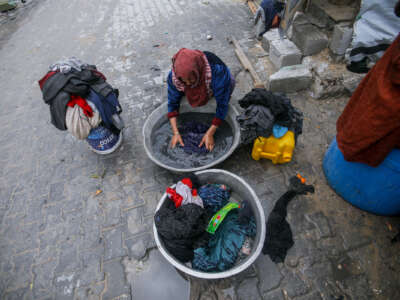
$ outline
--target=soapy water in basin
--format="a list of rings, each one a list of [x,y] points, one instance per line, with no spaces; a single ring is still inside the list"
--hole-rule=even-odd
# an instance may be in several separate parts
[[[172,136],[172,130],[169,121],[167,120],[153,129],[151,136],[152,150],[154,156],[161,162],[169,166],[176,168],[187,169],[200,167],[209,164],[223,156],[231,147],[233,143],[233,134],[232,129],[229,124],[224,120],[214,135],[215,146],[213,150],[209,152],[197,153],[194,152],[188,153],[184,151],[183,147],[177,145],[174,149],[170,148],[170,143]],[[191,122],[201,123],[209,127],[211,124],[215,114],[201,113],[184,113],[178,116],[178,126],[181,136],[183,136],[188,133],[183,130],[185,122],[187,124]]]

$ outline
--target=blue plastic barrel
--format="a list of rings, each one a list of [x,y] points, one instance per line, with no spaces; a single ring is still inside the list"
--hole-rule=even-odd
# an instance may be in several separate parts
[[[89,145],[91,150],[99,154],[109,154],[113,152],[118,148],[122,141],[122,130],[118,136],[105,127],[101,126],[97,126],[99,127],[92,129],[89,135],[86,140]]]
[[[324,172],[330,186],[342,197],[348,202],[361,209],[379,215],[400,215],[400,150],[396,149],[391,151],[382,163],[376,167],[372,167],[366,164],[346,161],[338,146],[335,138],[326,152],[323,163]]]

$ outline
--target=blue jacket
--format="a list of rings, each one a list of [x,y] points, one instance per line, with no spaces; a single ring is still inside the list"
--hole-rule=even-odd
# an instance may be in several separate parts
[[[212,72],[212,76],[211,87],[212,91],[217,103],[216,115],[216,119],[224,120],[227,114],[228,110],[228,106],[233,89],[231,74],[227,66],[215,55],[213,53],[204,51],[210,65]],[[168,84],[168,113],[179,112],[180,102],[184,94],[185,93],[178,90],[173,83],[172,78],[172,70],[168,76],[167,82]]]

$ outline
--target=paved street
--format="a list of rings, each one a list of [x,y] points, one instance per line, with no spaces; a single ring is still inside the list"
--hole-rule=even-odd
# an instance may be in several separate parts
[[[172,183],[171,174],[155,165],[146,157],[142,143],[141,129],[146,116],[167,98],[165,79],[170,66],[172,56],[180,47],[195,48],[215,52],[230,67],[238,81],[232,102],[236,101],[251,89],[251,79],[242,70],[226,37],[234,35],[256,63],[257,46],[253,36],[251,14],[242,0],[33,0],[31,4],[13,18],[1,19],[0,35],[0,164],[0,300],[89,299],[125,299],[142,300],[135,296],[135,278],[132,273],[132,263],[156,256],[150,252],[156,250],[151,227],[155,207],[166,186]],[[400,244],[389,243],[400,225],[400,219],[380,217],[363,212],[346,203],[327,186],[321,164],[324,152],[335,134],[335,122],[349,97],[316,101],[306,92],[290,95],[294,105],[305,113],[303,133],[298,140],[294,160],[287,165],[275,166],[269,161],[252,161],[249,147],[242,147],[219,167],[236,173],[249,182],[259,196],[267,217],[278,197],[287,189],[289,177],[300,171],[316,189],[315,195],[296,197],[289,206],[288,219],[293,231],[295,242],[284,263],[275,265],[267,256],[260,256],[256,263],[242,274],[223,282],[191,282],[201,290],[198,299],[338,300],[357,299],[400,299]],[[89,63],[95,64],[119,90],[126,128],[122,147],[111,155],[100,157],[89,150],[85,143],[51,125],[48,106],[44,104],[37,81],[45,74],[50,63],[74,55]],[[233,288],[233,296],[221,296],[221,290]],[[261,77],[263,65],[256,64]],[[209,33],[214,37],[211,41],[206,38]]]

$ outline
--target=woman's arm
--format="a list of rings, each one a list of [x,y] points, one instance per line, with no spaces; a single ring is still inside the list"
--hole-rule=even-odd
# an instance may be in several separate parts
[[[174,148],[178,142],[181,146],[185,146],[179,132],[177,125],[177,117],[179,113],[180,102],[182,97],[184,93],[177,90],[175,86],[172,81],[172,73],[170,72],[167,79],[168,87],[168,118],[169,118],[173,134],[171,141],[171,147]]]
[[[168,118],[177,117],[179,113],[180,102],[182,97],[183,97],[184,93],[178,90],[175,86],[172,81],[172,72],[170,72],[167,79],[168,89]]]

